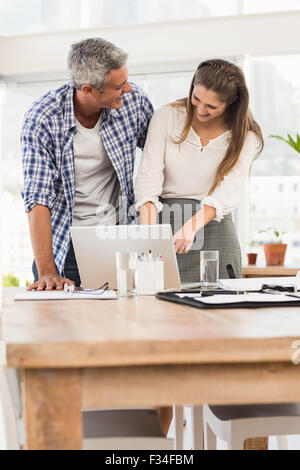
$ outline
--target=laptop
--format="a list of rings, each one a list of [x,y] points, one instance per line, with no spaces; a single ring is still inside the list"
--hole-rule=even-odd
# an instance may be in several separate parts
[[[180,280],[178,267],[171,226],[167,224],[158,225],[124,225],[81,227],[71,227],[71,234],[81,282],[83,288],[98,288],[108,281],[110,289],[117,289],[116,263],[115,254],[118,252],[128,253],[133,252],[148,254],[150,249],[154,259],[158,255],[163,256],[164,266],[164,285],[165,289],[180,289]]]

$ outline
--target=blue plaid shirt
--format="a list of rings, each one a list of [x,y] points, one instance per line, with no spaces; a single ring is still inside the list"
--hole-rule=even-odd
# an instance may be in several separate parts
[[[73,105],[73,96],[74,88],[72,84],[68,83],[56,90],[49,92],[34,103],[25,116],[21,137],[23,161],[24,189],[22,193],[26,212],[30,212],[35,205],[42,205],[48,207],[51,213],[52,229],[52,242],[55,264],[60,275],[64,274],[64,264],[70,241],[70,230],[75,194],[75,178],[73,140],[77,131]],[[133,177],[136,147],[143,148],[145,142],[148,125],[153,113],[153,107],[147,95],[136,85],[132,84],[132,91],[123,95],[123,106],[119,109],[104,109],[100,129],[100,134],[105,148],[115,170],[119,181],[122,197],[126,207],[125,214],[125,223],[130,223],[136,219],[134,204]]]

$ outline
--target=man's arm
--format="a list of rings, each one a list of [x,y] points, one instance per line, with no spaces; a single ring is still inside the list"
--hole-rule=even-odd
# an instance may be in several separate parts
[[[59,277],[56,268],[53,255],[52,244],[52,229],[50,212],[47,206],[35,205],[32,210],[28,214],[29,227],[32,246],[39,276],[39,280],[31,285],[28,289],[29,290],[35,289],[40,290],[44,289],[49,290],[55,289],[59,290],[63,289],[64,283],[75,284],[71,280]]]
[[[52,246],[52,228],[50,212],[54,207],[56,200],[56,196],[53,183],[57,171],[53,163],[54,158],[51,153],[52,145],[51,136],[39,125],[35,121],[25,118],[21,134],[21,142],[23,158],[24,189],[23,195],[25,210],[28,215],[30,233],[33,250],[38,271],[39,280],[31,285],[28,290],[36,289],[43,290],[62,289],[65,282],[73,284],[73,281],[58,276],[54,260]]]

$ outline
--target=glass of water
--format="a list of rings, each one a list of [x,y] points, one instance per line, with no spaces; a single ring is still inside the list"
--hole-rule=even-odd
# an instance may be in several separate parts
[[[200,282],[202,287],[211,288],[218,288],[219,272],[219,251],[200,251]]]
[[[136,289],[135,288],[135,276],[137,260],[137,253],[124,253],[116,252],[116,268],[117,276],[118,298],[126,298],[130,296],[135,296]]]

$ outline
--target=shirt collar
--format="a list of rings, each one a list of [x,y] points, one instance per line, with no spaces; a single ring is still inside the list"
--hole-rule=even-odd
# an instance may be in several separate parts
[[[66,131],[76,127],[76,120],[74,110],[73,96],[74,94],[74,86],[70,83],[68,92],[66,98],[65,104],[64,123],[64,130]],[[112,118],[116,118],[120,117],[120,112],[118,109],[114,109],[104,108],[103,113],[104,113],[102,122],[105,121],[109,122]]]
[[[115,109],[104,108],[103,113],[103,121],[107,121],[108,122],[113,118],[117,118],[121,115],[120,114],[119,110]]]
[[[232,134],[232,130],[229,130],[225,131],[217,137],[213,139],[209,140],[209,141],[205,147],[206,148],[224,148],[224,145],[227,145],[229,142]],[[187,137],[185,141],[190,142],[201,146],[201,140],[199,136],[193,128],[191,127]]]

